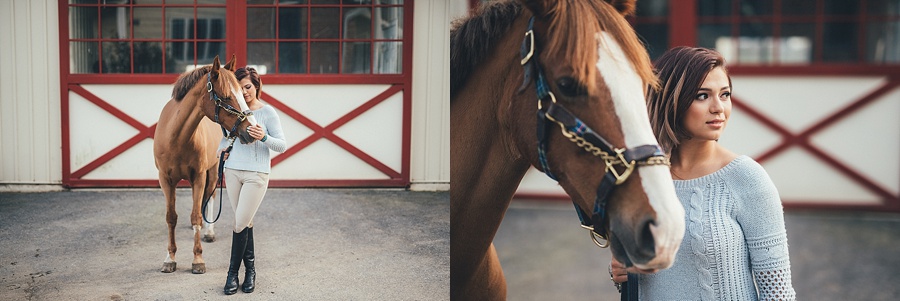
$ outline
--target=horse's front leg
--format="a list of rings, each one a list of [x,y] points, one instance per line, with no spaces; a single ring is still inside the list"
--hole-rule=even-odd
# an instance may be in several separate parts
[[[208,220],[213,220],[216,215],[215,204],[216,206],[215,197],[215,193],[216,185],[218,180],[217,167],[215,166],[206,171],[206,184],[203,198],[203,202],[208,200],[206,215]],[[202,237],[204,242],[213,242],[217,239],[214,230],[214,223],[207,223],[204,219],[203,224],[205,229]],[[222,208],[218,209],[222,211]]]
[[[160,174],[160,184],[166,200],[166,221],[168,229],[168,241],[167,254],[160,272],[169,273],[174,272],[176,268],[175,254],[177,249],[175,241],[175,236],[174,232],[177,221],[177,214],[175,208],[175,183],[171,183],[167,176]]]
[[[202,274],[206,272],[205,262],[202,257],[201,235],[202,225],[202,211],[201,207],[205,190],[206,180],[206,173],[199,173],[197,177],[191,181],[192,189],[192,195],[193,203],[191,215],[191,224],[194,231],[194,246],[193,250],[194,258],[192,262],[192,273],[197,274]]]

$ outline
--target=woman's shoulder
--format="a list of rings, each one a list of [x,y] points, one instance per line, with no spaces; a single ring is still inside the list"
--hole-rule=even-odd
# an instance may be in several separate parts
[[[753,192],[760,192],[770,190],[775,190],[774,184],[762,165],[747,155],[740,155],[734,159],[730,165],[733,167],[728,175],[736,191]]]
[[[265,114],[270,115],[276,115],[276,111],[272,105],[265,103],[263,103],[263,106],[257,110],[256,111],[256,112]]]

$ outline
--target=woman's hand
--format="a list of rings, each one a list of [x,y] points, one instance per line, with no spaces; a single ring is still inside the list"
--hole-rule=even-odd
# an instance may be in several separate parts
[[[257,124],[256,125],[250,126],[248,128],[248,132],[253,139],[257,140],[261,140],[266,135],[264,130],[261,125]]]
[[[222,153],[225,150],[223,149],[218,149],[216,153],[216,157],[219,158]],[[224,155],[224,159],[222,159],[223,161],[228,159],[229,155],[229,153],[225,153]]]
[[[613,257],[610,264],[610,271],[613,282],[618,283],[622,283],[627,281],[628,279],[627,275],[627,271],[623,264],[619,262]]]

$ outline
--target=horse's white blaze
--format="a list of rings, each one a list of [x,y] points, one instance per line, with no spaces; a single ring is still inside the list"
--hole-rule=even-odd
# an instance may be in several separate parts
[[[232,93],[239,104],[241,112],[245,112],[249,110],[249,108],[243,96],[243,93],[240,93],[241,89],[240,87],[232,87]],[[252,126],[257,124],[256,118],[252,115],[248,117],[248,120]]]
[[[596,65],[612,96],[616,114],[620,121],[627,148],[650,144],[658,144],[651,129],[643,92],[644,84],[627,57],[614,38],[605,32],[598,35],[599,45],[599,59]],[[657,214],[656,225],[650,227],[655,239],[657,257],[646,264],[635,264],[639,269],[668,268],[674,261],[674,257],[682,240],[684,232],[684,210],[675,194],[674,185],[668,168],[664,166],[639,166],[643,188],[651,205]]]

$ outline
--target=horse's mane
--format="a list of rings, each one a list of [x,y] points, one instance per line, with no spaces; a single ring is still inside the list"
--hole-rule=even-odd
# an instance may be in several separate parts
[[[575,63],[573,77],[586,85],[589,91],[595,89],[597,47],[583,47],[597,40],[596,32],[605,31],[615,38],[631,61],[636,71],[643,81],[654,88],[658,87],[658,82],[653,74],[651,62],[643,45],[637,37],[632,28],[616,9],[628,12],[633,12],[633,1],[630,6],[619,1],[611,5],[602,1],[553,1],[544,18],[549,23],[551,32],[567,34],[555,34],[547,37],[546,45],[541,45],[542,49],[551,53],[563,52],[564,56]],[[455,21],[451,26],[450,48],[451,56],[451,100],[479,63],[486,59],[495,45],[508,30],[510,25],[522,12],[521,5],[514,1],[499,1],[491,4],[485,4],[469,17]],[[591,20],[600,20],[599,24]]]
[[[514,19],[520,15],[522,7],[514,2],[497,1],[492,3],[482,3],[478,11],[466,18],[458,19],[451,24],[450,40],[451,92],[451,99],[480,62],[490,55],[495,43],[507,32]]]
[[[180,75],[176,81],[173,88],[172,97],[177,101],[181,101],[203,76],[210,72],[212,65],[196,68],[190,71],[188,71]]]

